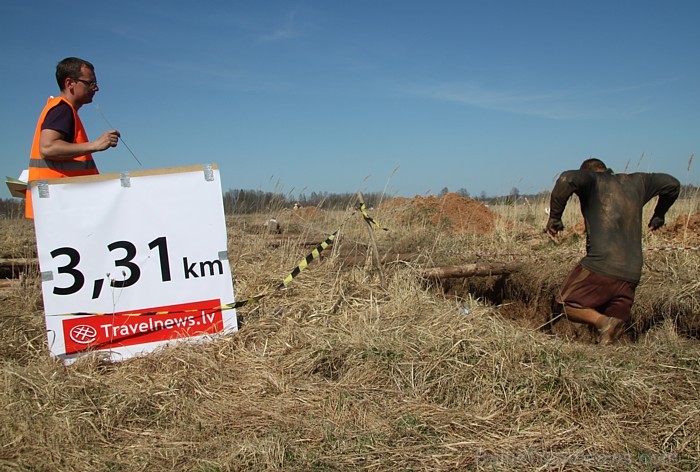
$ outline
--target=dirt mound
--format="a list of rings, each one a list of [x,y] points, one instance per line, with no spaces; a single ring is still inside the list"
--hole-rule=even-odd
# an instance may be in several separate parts
[[[677,241],[683,241],[687,244],[700,244],[700,212],[693,214],[685,214],[678,216],[674,222],[669,222],[659,230],[659,234],[663,235]],[[585,237],[585,222],[581,220],[573,226],[566,228],[562,236],[563,240],[567,240],[572,238]]]
[[[686,214],[678,216],[674,223],[668,225],[664,228],[662,228],[663,233],[672,236],[678,240],[683,240],[689,243],[700,243],[700,212],[690,215]]]
[[[436,226],[445,226],[458,234],[490,234],[494,229],[496,216],[484,205],[476,200],[464,197],[455,193],[449,193],[441,197],[431,195],[426,197],[416,196],[411,199],[399,197],[382,203],[381,210],[398,219],[401,223],[410,224],[430,224]]]

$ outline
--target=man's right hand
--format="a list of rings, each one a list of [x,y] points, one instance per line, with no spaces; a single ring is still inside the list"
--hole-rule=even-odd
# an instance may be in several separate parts
[[[96,140],[93,143],[95,147],[95,152],[99,151],[103,151],[111,147],[117,147],[118,141],[120,134],[117,130],[111,130],[104,133]]]

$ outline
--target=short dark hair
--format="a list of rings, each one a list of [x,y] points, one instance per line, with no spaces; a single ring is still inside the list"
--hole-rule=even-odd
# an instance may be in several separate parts
[[[60,90],[63,91],[65,84],[65,80],[68,78],[74,78],[80,76],[82,67],[84,66],[94,72],[94,66],[88,61],[75,57],[68,57],[59,62],[56,67],[56,79]]]
[[[580,167],[581,170],[587,170],[603,172],[607,170],[607,167],[603,161],[599,159],[595,158],[591,158],[584,161],[583,162]]]

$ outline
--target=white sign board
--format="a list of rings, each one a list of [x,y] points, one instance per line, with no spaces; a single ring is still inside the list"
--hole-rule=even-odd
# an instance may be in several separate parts
[[[46,322],[51,353],[70,362],[86,351],[104,351],[115,361],[151,351],[172,340],[199,338],[237,330],[236,310],[222,310],[220,306],[234,303],[233,285],[227,250],[227,239],[219,172],[214,164],[118,174],[110,174],[31,182],[31,188]]]

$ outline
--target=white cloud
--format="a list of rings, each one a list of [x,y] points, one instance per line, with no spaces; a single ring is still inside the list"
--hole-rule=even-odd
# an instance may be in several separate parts
[[[472,83],[465,84],[444,84],[409,88],[408,93],[437,100],[458,103],[479,108],[507,113],[526,115],[555,120],[572,120],[602,118],[627,118],[645,111],[646,107],[617,105],[609,103],[591,103],[591,97],[596,94],[589,92],[521,92],[486,89]],[[624,89],[628,91],[637,88],[631,86]]]
[[[259,35],[258,38],[261,42],[269,42],[282,41],[296,38],[302,36],[302,31],[296,20],[296,16],[293,12],[287,15],[285,22],[282,26],[276,29],[271,32]]]

